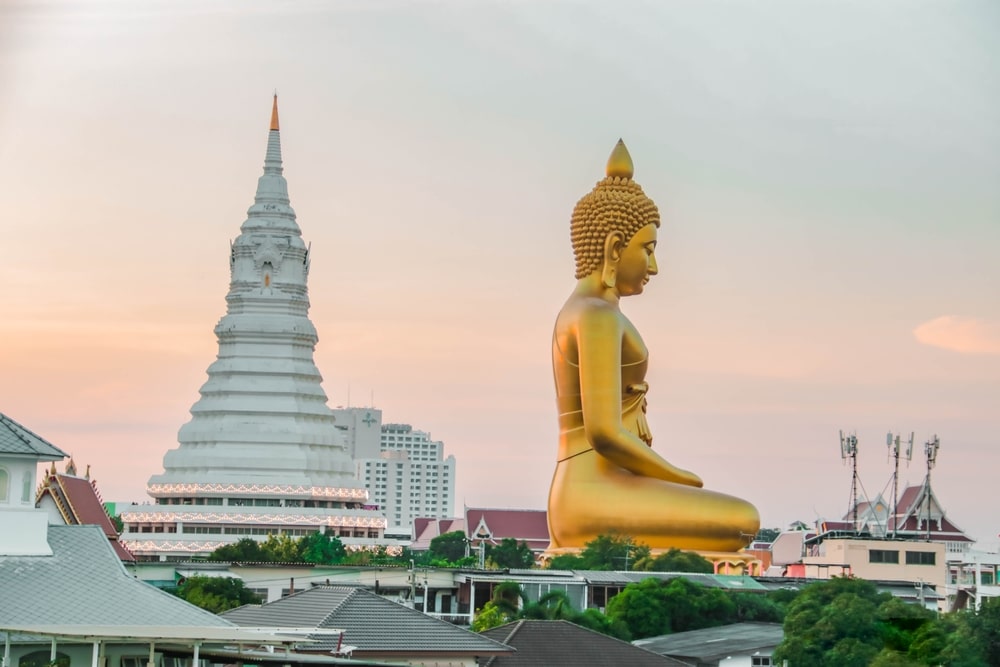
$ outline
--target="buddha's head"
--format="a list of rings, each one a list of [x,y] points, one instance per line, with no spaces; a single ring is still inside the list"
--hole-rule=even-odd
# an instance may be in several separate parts
[[[608,262],[614,260],[617,245],[619,253],[631,242],[636,233],[651,225],[655,246],[655,230],[660,224],[659,212],[654,202],[645,195],[642,189],[632,178],[634,170],[631,158],[623,142],[619,140],[612,152],[607,164],[606,177],[595,185],[592,191],[579,200],[574,209],[571,221],[571,237],[576,263],[576,278],[581,279],[597,271],[608,272]],[[656,273],[654,260],[650,273]]]

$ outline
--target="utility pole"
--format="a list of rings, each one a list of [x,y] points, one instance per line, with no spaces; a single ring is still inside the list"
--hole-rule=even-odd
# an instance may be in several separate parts
[[[410,559],[410,568],[409,572],[410,588],[410,606],[412,609],[415,605],[416,579],[415,570],[415,561],[412,559]]]

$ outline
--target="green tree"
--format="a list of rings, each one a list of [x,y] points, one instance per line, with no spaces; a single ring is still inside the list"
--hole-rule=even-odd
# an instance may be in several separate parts
[[[584,569],[599,570],[628,570],[630,565],[649,557],[650,551],[648,546],[634,541],[631,537],[614,534],[601,534],[591,541],[586,543],[580,555],[582,559]]]
[[[247,589],[241,579],[229,577],[213,577],[193,576],[185,579],[176,590],[176,595],[190,603],[214,613],[218,613],[247,604],[259,604],[262,600],[251,591]]]
[[[302,538],[299,543],[299,550],[302,561],[309,563],[332,565],[341,563],[345,558],[346,550],[339,537],[317,531]]]
[[[666,552],[654,557],[650,556],[638,561],[633,569],[639,571],[670,572],[689,572],[710,574],[714,572],[713,564],[702,556],[694,552],[671,549]]]
[[[526,602],[526,597],[520,585],[513,581],[504,581],[494,587],[490,600],[477,613],[472,624],[473,631],[478,632],[505,624],[519,617],[522,602]]]
[[[634,639],[639,639],[667,634],[671,631],[670,621],[663,598],[663,586],[660,580],[649,578],[637,583],[629,584],[624,590],[609,601],[606,608],[606,615],[613,624],[617,622],[627,627],[630,635]]]
[[[488,601],[479,611],[476,615],[471,626],[472,631],[477,632],[481,632],[510,622],[514,619],[495,605],[492,601]]]
[[[444,533],[432,539],[430,543],[429,551],[432,559],[443,561],[447,563],[453,563],[461,561],[466,558],[467,541],[464,531],[451,531],[453,532]]]
[[[728,624],[738,620],[738,606],[732,595],[721,589],[704,587],[683,577],[666,580],[652,577],[628,586],[609,601],[607,607],[607,618],[613,623],[621,623],[627,628],[632,638],[637,639]]]
[[[566,620],[598,632],[627,641],[631,638],[628,629],[623,623],[613,622],[598,610],[590,609],[578,613],[573,607],[570,600],[565,592],[558,590],[551,591],[543,596],[536,602],[529,602],[520,585],[512,580],[498,584],[494,589],[491,598],[478,612],[472,624],[473,630],[478,632],[519,619]]]
[[[970,653],[973,653],[987,665],[1000,665],[1000,598],[983,598],[978,611],[964,616],[964,627],[960,628],[960,633],[966,636],[970,645]],[[958,653],[958,647],[949,646],[951,653]]]
[[[892,598],[888,593],[879,594],[871,582],[854,578],[841,577],[807,586],[790,605],[784,623],[784,639],[773,654],[777,663],[787,659],[792,665],[814,665],[818,667],[863,667],[869,665],[884,646],[883,632],[885,625],[878,616],[879,606]]]
[[[780,623],[784,620],[785,610],[781,603],[777,602],[774,595],[742,591],[732,591],[729,595],[735,606],[735,617],[732,622],[763,622]]]
[[[583,611],[575,616],[571,619],[573,623],[597,632],[611,636],[624,641],[631,641],[632,637],[627,626],[621,622],[614,622],[598,610],[590,608]]]
[[[301,562],[301,552],[299,546],[301,540],[297,540],[286,534],[279,535],[269,535],[267,539],[260,545],[261,550],[266,557],[266,562],[289,563],[296,563]]]
[[[579,614],[573,608],[567,593],[561,590],[552,590],[539,598],[538,602],[532,602],[525,605],[520,614],[521,618],[544,620],[572,620]]]
[[[208,559],[214,561],[237,562],[270,562],[268,555],[263,551],[260,544],[255,540],[251,538],[243,538],[235,543],[221,546],[216,549],[209,555]]]
[[[504,581],[494,587],[491,598],[491,602],[503,612],[512,618],[516,617],[523,605],[527,604],[527,598],[519,583],[512,581]]]
[[[534,566],[534,555],[526,543],[522,541],[520,542],[512,538],[503,538],[499,545],[487,545],[485,553],[488,565],[492,564],[497,568],[518,568],[527,569]]]
[[[585,569],[584,559],[578,554],[567,553],[555,556],[548,560],[546,565],[546,569],[559,570],[574,570]]]

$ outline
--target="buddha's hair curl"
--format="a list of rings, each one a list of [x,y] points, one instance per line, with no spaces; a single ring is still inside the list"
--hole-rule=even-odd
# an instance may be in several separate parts
[[[600,268],[603,258],[605,240],[611,232],[618,231],[624,234],[626,244],[637,231],[650,224],[660,225],[659,212],[654,202],[646,196],[641,187],[632,179],[621,177],[607,177],[596,184],[592,191],[579,200],[574,209],[571,221],[571,239],[576,262],[576,278],[580,279]]]

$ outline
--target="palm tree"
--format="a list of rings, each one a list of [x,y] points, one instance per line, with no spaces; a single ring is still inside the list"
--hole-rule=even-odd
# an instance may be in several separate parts
[[[528,604],[522,609],[519,615],[521,618],[541,620],[573,620],[578,614],[572,607],[571,602],[566,592],[561,590],[552,590],[539,598],[537,602]]]

